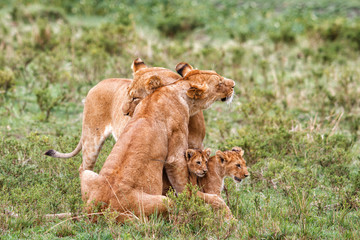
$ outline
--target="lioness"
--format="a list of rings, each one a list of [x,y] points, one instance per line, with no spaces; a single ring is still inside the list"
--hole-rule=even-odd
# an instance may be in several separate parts
[[[204,150],[196,149],[188,149],[185,154],[185,159],[187,163],[187,166],[189,174],[189,182],[194,185],[197,185],[197,177],[204,177],[209,169],[207,167],[208,159],[211,153],[211,150],[212,149],[208,148]],[[171,185],[165,172],[164,170],[163,175],[163,193],[161,194],[165,195],[169,190]]]
[[[208,173],[203,177],[197,178],[198,184],[202,192],[214,194],[221,196],[221,191],[223,188],[223,181],[226,176],[231,177],[237,182],[241,182],[241,180],[249,176],[249,173],[246,166],[246,162],[243,158],[244,151],[239,147],[233,147],[231,151],[225,151],[223,152],[219,150],[217,151],[215,156],[211,157],[208,162]]]
[[[86,98],[84,107],[82,133],[79,143],[73,152],[69,153],[61,153],[53,150],[46,151],[45,155],[58,158],[69,158],[74,156],[82,150],[83,158],[82,167],[86,170],[93,170],[96,160],[103,145],[107,137],[112,134],[116,141],[129,120],[130,120],[136,106],[144,97],[153,92],[156,88],[173,83],[181,78],[181,76],[170,70],[158,67],[147,67],[142,60],[139,58],[133,61],[132,67],[134,80],[117,78],[103,80],[90,90]],[[205,124],[203,114],[200,110],[198,113],[190,117],[189,124],[189,148],[202,148],[202,142],[205,136]]]
[[[177,192],[182,192],[188,181],[188,172],[184,154],[188,146],[188,139],[189,117],[208,107],[215,101],[231,99],[234,91],[235,81],[223,77],[212,71],[193,70],[191,66],[185,63],[177,64],[177,70],[181,70],[184,77],[180,80],[172,84],[158,88],[157,90],[143,99],[136,108],[133,116],[119,138],[103,166],[99,174],[89,170],[80,171],[82,197],[90,212],[93,206],[101,202],[119,212],[118,221],[122,222],[126,219],[131,218],[130,212],[138,216],[148,216],[156,211],[161,214],[168,211],[164,202],[168,198],[162,195],[162,178],[164,165],[171,184]],[[214,194],[206,194],[198,192],[199,196],[216,208],[225,208],[231,216],[230,211],[223,200]]]

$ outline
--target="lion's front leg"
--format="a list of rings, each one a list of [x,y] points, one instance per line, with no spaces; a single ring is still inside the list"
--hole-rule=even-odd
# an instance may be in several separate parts
[[[225,212],[225,217],[228,219],[232,219],[234,218],[229,208],[226,204],[224,200],[219,196],[215,194],[211,194],[205,193],[198,191],[197,194],[200,198],[204,200],[204,202],[210,205],[211,205],[212,208],[217,210],[221,210]]]
[[[190,117],[189,121],[188,132],[189,130],[188,141],[188,148],[197,149],[203,149],[203,140],[205,136],[205,122],[204,118],[203,113],[201,110],[200,112]]]
[[[187,167],[184,156],[183,156],[177,155],[179,156],[168,157],[168,162],[165,166],[166,171],[167,175],[172,187],[174,188],[177,193],[181,193],[185,188],[188,181],[189,175]]]
[[[169,143],[169,150],[167,159],[165,163],[165,169],[169,180],[172,186],[177,193],[181,193],[185,188],[189,178],[189,174],[184,154],[187,148],[188,143],[187,142],[187,134],[174,134]]]

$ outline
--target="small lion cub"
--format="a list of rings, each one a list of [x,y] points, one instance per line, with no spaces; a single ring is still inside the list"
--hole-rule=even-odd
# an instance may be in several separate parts
[[[188,168],[190,181],[193,185],[197,185],[197,177],[201,178],[205,176],[208,171],[207,165],[211,152],[211,150],[212,149],[208,148],[204,150],[196,149],[188,149],[185,154],[185,158],[187,162],[187,166]]]
[[[187,149],[185,153],[185,158],[186,160],[189,173],[189,182],[194,185],[198,185],[197,180],[197,178],[200,178],[205,176],[208,171],[207,165],[211,152],[211,150],[212,149],[208,148],[204,150],[196,149]],[[167,195],[166,194],[170,188],[171,184],[168,179],[166,174],[164,170],[163,177],[163,195]]]
[[[204,176],[196,179],[201,191],[205,193],[216,194],[221,197],[221,191],[223,188],[223,184],[224,178],[228,176],[232,178],[237,182],[241,182],[241,180],[249,176],[249,173],[246,166],[246,162],[243,158],[244,152],[242,148],[238,147],[233,147],[232,150],[223,152],[219,150],[216,152],[215,156],[212,156],[208,161],[207,168],[208,166],[208,173]]]

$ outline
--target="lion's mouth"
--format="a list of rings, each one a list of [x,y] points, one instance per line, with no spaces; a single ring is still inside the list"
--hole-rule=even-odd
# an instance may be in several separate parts
[[[241,182],[243,180],[239,178],[235,176],[234,176],[234,180],[237,182]]]
[[[232,94],[230,94],[230,95],[226,97],[221,99],[222,102],[227,102],[228,101],[232,98]]]
[[[202,174],[197,174],[198,177],[204,177],[205,175],[205,173],[200,173]]]
[[[224,102],[231,103],[233,98],[234,93],[232,90],[232,93],[227,96],[223,98],[221,98],[221,101]]]

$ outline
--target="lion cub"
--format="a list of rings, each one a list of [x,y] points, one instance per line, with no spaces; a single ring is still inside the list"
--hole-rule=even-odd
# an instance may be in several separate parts
[[[221,191],[223,187],[223,181],[226,176],[231,177],[237,182],[241,182],[241,180],[249,176],[249,173],[246,166],[246,162],[243,158],[244,152],[242,148],[238,147],[233,147],[232,150],[223,152],[219,150],[216,153],[216,155],[211,157],[208,161],[207,168],[208,166],[208,173],[203,177],[198,177],[197,182],[202,192],[207,193],[221,195]]]
[[[189,182],[194,185],[197,185],[197,178],[200,177],[204,177],[209,169],[207,167],[209,156],[210,158],[211,150],[212,149],[208,148],[204,150],[196,149],[190,149],[186,150],[185,157],[187,164],[189,175]],[[169,190],[171,185],[169,181],[165,172],[164,170],[163,177],[163,195],[167,195],[166,194]]]
[[[196,183],[196,176],[200,177],[204,177],[208,170],[207,165],[211,152],[211,148],[208,148],[204,150],[196,149],[188,149],[185,154],[185,158],[187,162],[188,169],[190,174],[190,177],[194,177],[195,179],[195,185]]]

